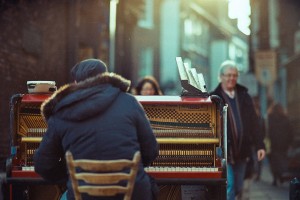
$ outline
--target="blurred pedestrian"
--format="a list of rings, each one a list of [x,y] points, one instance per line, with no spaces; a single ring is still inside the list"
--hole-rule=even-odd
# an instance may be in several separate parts
[[[293,135],[291,125],[287,115],[283,107],[280,103],[276,103],[271,109],[268,118],[268,135],[270,139],[270,147],[271,149],[269,157],[270,161],[270,166],[273,178],[273,186],[277,186],[278,182],[282,182],[283,174],[288,171],[288,162],[287,157],[289,148],[291,148],[292,143],[293,139]]]
[[[65,159],[65,152],[69,150],[71,151],[75,159],[88,159],[103,160],[126,159],[132,159],[135,152],[140,150],[142,158],[137,176],[132,199],[137,200],[144,199],[151,200],[153,196],[152,188],[155,188],[147,174],[144,170],[144,166],[148,166],[155,159],[158,154],[158,145],[149,122],[143,109],[134,96],[125,92],[129,89],[130,82],[119,75],[112,73],[108,73],[106,65],[101,60],[95,59],[89,59],[81,62],[74,66],[71,71],[74,83],[63,86],[58,91],[53,94],[51,98],[44,102],[41,107],[42,113],[48,124],[48,128],[34,156],[35,171],[42,176],[45,180],[53,182],[60,181],[66,181],[68,189],[66,195],[68,200],[74,199],[74,196],[71,183],[68,177]],[[96,199],[86,194],[82,196],[84,200]],[[118,200],[123,199],[122,195],[118,195],[110,199]]]
[[[247,163],[246,171],[245,175],[245,179],[252,179],[255,175],[255,180],[258,181],[260,180],[261,173],[262,161],[258,161],[257,156],[254,145],[252,145],[252,157],[250,157]],[[259,136],[262,138],[259,140],[265,140],[266,134],[266,129],[265,120],[261,112],[261,109],[259,99],[258,97],[254,97],[253,100],[255,110],[259,120]]]
[[[247,161],[252,155],[251,148],[254,144],[258,161],[262,160],[265,155],[265,147],[262,139],[259,133],[259,122],[253,103],[252,99],[248,93],[247,88],[237,83],[237,81],[239,74],[237,65],[233,61],[227,60],[222,63],[219,70],[219,77],[220,83],[217,87],[211,94],[220,96],[227,105],[228,103],[228,120],[227,129],[228,139],[227,143],[228,147],[227,176],[227,200],[233,200],[242,198],[243,183],[245,175]]]
[[[266,121],[263,114],[261,113],[261,109],[260,102],[258,97],[255,97],[254,100],[254,106],[259,119],[260,135],[261,139],[265,141],[266,135]],[[257,160],[257,156],[255,154],[255,169],[256,175],[255,180],[258,181],[259,181],[261,176],[262,162]]]
[[[140,95],[163,95],[163,94],[160,88],[158,81],[152,76],[145,76],[139,81],[135,89],[135,93],[133,94]]]

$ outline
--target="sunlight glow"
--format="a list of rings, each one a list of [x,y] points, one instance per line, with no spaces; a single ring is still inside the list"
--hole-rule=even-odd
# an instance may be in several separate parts
[[[229,0],[228,3],[228,17],[232,19],[237,19],[237,26],[239,30],[243,33],[247,35],[250,35],[250,29],[249,27],[251,23],[250,15],[251,13],[250,0]]]

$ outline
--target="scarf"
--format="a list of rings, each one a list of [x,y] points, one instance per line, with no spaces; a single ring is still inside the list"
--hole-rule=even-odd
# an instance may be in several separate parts
[[[235,163],[233,162],[239,158],[239,151],[241,143],[242,132],[243,127],[242,126],[242,121],[240,115],[238,98],[237,97],[237,92],[235,92],[235,96],[234,100],[236,104],[238,113],[237,114],[239,115],[235,116],[233,111],[231,105],[229,98],[229,97],[222,89],[222,96],[225,101],[229,106],[230,109],[228,109],[229,124],[231,132],[228,134],[231,134],[232,138],[231,145],[229,150],[231,155],[230,160],[230,162]],[[237,125],[237,120],[241,121],[240,122],[241,129],[241,133],[239,135]],[[237,116],[238,118],[238,119],[236,118]]]

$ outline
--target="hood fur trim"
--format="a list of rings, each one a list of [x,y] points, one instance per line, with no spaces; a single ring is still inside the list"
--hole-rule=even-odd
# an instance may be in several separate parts
[[[78,90],[87,88],[95,86],[101,84],[110,84],[114,87],[118,87],[121,91],[126,92],[128,91],[131,83],[131,81],[126,79],[119,75],[114,73],[110,73],[106,72],[80,82],[76,84],[76,83],[67,84],[61,87],[55,92],[53,94],[50,98],[44,101],[41,106],[41,113],[44,118],[44,119],[48,120],[51,115],[53,115],[53,112],[55,107],[58,103],[62,99],[69,94],[70,94]]]

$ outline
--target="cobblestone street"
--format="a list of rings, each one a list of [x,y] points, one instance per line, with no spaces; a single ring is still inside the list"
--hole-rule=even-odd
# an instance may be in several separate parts
[[[261,179],[258,181],[246,181],[245,183],[245,187],[244,200],[288,200],[289,198],[289,182],[285,182],[277,186],[273,186],[272,183],[272,176],[270,171],[269,164],[267,160],[265,160],[264,159],[262,168]]]

